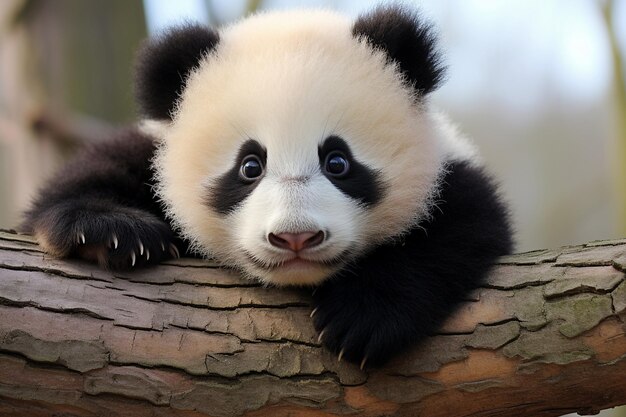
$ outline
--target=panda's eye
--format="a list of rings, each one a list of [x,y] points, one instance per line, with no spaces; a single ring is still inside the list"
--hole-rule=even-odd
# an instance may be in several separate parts
[[[349,172],[350,166],[348,160],[344,154],[340,152],[330,152],[326,158],[325,166],[325,170],[331,175],[336,177],[340,177],[345,176]]]
[[[242,162],[240,172],[240,176],[245,180],[253,180],[259,178],[263,173],[263,167],[261,161],[257,155],[252,154],[245,157]]]

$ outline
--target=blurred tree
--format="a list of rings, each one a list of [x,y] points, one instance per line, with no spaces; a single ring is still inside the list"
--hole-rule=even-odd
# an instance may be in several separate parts
[[[133,120],[132,81],[131,63],[138,44],[146,34],[143,7],[141,1],[111,0],[105,2],[94,0],[26,0],[17,12],[13,24],[26,26],[31,37],[33,50],[29,64],[36,68],[45,88],[46,101],[70,109],[93,115],[115,123]]]
[[[624,66],[624,59],[619,46],[614,18],[614,14],[616,2],[613,0],[606,0],[601,2],[604,19],[609,39],[613,62],[614,84],[614,99],[616,112],[614,116],[616,121],[616,135],[618,142],[617,174],[618,178],[616,182],[618,186],[618,191],[620,198],[620,209],[621,233],[626,236],[626,81],[624,75],[626,69]],[[626,416],[626,411],[624,411],[624,416]]]
[[[97,0],[3,0],[0,6],[0,57],[2,64],[0,75],[0,143],[2,147],[1,169],[6,173],[0,180],[0,191],[12,198],[0,200],[0,225],[14,225],[18,220],[18,212],[25,207],[36,186],[58,165],[64,153],[76,143],[96,139],[110,130],[110,123],[128,122],[134,118],[132,94],[132,58],[139,42],[146,34],[143,7],[141,1],[111,0],[104,2]],[[86,117],[81,114],[88,114],[94,117]]]
[[[262,6],[263,1],[261,0],[247,0],[246,10],[246,14],[251,14],[255,12],[261,8]]]

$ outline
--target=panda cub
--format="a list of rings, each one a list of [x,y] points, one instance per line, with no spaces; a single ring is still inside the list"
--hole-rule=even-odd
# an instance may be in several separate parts
[[[432,28],[417,13],[400,6],[380,7],[352,22],[334,12],[319,10],[261,13],[219,30],[192,24],[174,28],[145,43],[137,58],[136,95],[143,119],[137,127],[124,130],[117,137],[84,150],[44,187],[25,216],[24,229],[34,234],[47,252],[60,257],[78,256],[114,269],[154,264],[182,253],[215,257],[253,279],[275,286],[314,286],[312,319],[323,344],[339,356],[363,366],[380,364],[399,351],[433,333],[467,295],[483,279],[496,258],[510,252],[513,241],[506,208],[498,196],[494,182],[484,171],[471,144],[457,134],[444,117],[431,110],[427,96],[440,85],[444,75]]]

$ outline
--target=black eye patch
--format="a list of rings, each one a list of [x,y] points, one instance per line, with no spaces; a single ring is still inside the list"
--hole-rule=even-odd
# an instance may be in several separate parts
[[[232,167],[215,181],[212,185],[208,187],[208,194],[205,200],[207,204],[221,214],[227,214],[232,212],[256,187],[264,175],[260,175],[253,180],[242,178],[242,164],[253,159],[258,160],[264,169],[267,159],[267,153],[260,143],[254,140],[250,139],[242,144],[234,161]],[[257,158],[250,158],[250,154],[256,157]]]
[[[345,194],[354,199],[358,200],[365,205],[372,205],[381,200],[384,195],[382,180],[379,172],[361,163],[354,158],[348,144],[341,138],[337,136],[329,136],[318,149],[318,153],[321,171],[332,184]],[[336,155],[341,155],[349,165],[349,169],[344,175],[338,175],[334,174],[331,166],[329,166],[329,156],[333,157]]]

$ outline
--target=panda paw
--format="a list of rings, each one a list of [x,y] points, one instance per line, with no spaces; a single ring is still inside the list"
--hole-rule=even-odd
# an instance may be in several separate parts
[[[394,307],[393,303],[386,303],[376,299],[374,303],[364,303],[362,298],[358,296],[347,296],[340,291],[333,293],[337,289],[332,286],[324,286],[315,291],[314,298],[314,308],[311,314],[315,327],[319,334],[318,341],[337,355],[339,361],[344,360],[357,364],[361,369],[382,364],[399,351],[406,347],[409,341],[406,336],[415,330],[410,328],[410,320]]]
[[[181,257],[178,249],[172,241],[173,234],[168,224],[156,216],[144,210],[105,203],[92,202],[86,205],[74,202],[66,202],[49,208],[37,214],[31,214],[31,230],[45,251],[55,256],[64,257],[74,256],[99,263],[103,268],[124,269],[157,263],[168,258]]]

